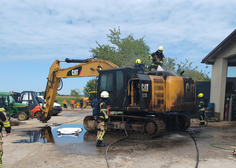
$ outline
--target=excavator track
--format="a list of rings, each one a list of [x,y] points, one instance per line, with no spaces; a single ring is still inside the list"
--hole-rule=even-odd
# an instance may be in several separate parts
[[[125,129],[126,129],[127,132],[129,136],[134,136],[152,138],[156,137],[161,136],[164,134],[165,130],[165,124],[163,120],[159,118],[153,117],[132,116],[126,115],[123,116],[124,118],[120,115],[115,115],[117,116],[110,116],[110,122],[107,123],[105,127],[106,131],[106,132],[114,134],[123,134]],[[93,116],[86,116],[83,121],[84,127],[87,131],[92,132],[96,131],[97,122],[95,120]],[[123,120],[125,124],[123,124]]]

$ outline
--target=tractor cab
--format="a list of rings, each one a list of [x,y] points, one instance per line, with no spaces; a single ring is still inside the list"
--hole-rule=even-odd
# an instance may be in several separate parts
[[[7,92],[0,92],[0,100],[4,107],[6,111],[8,117],[12,117],[17,118],[21,121],[25,120],[29,118],[29,111],[28,106],[29,105],[16,102],[15,101],[12,94]]]

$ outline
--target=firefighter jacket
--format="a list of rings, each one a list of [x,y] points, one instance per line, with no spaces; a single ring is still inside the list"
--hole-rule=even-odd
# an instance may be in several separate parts
[[[107,102],[104,101],[100,103],[99,106],[100,108],[98,114],[97,120],[99,120],[107,122],[109,118],[109,117],[107,113]]]
[[[205,111],[205,99],[203,98],[199,98],[198,101],[197,105],[197,109],[200,111]]]
[[[4,107],[3,106],[1,102],[0,103],[0,124],[1,126],[0,131],[2,131],[2,126],[4,126],[7,133],[11,133],[11,128],[10,123],[7,118]]]
[[[149,55],[150,60],[152,60],[152,64],[150,65],[155,66],[162,65],[164,60],[165,60],[165,55],[164,57],[163,53],[161,53],[157,51]]]
[[[144,68],[147,68],[147,66],[141,63],[142,64],[135,63],[134,68],[138,69],[138,71],[142,71],[143,74],[144,72]]]

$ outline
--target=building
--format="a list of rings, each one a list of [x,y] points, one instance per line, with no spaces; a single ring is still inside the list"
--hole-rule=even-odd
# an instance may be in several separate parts
[[[210,96],[210,102],[215,104],[215,112],[220,112],[220,120],[224,120],[225,102],[227,96],[234,96],[234,100],[235,102],[236,84],[236,69],[235,72],[235,76],[233,77],[227,77],[227,73],[229,69],[232,69],[232,67],[236,67],[236,29],[217,46],[204,58],[203,57],[202,63],[212,65],[211,87]],[[232,111],[235,111],[235,116],[236,114],[236,106],[235,106]]]

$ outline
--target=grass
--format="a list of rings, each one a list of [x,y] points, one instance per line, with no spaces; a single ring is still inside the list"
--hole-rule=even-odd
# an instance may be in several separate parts
[[[70,105],[70,100],[73,98],[75,100],[75,104],[79,101],[85,97],[83,96],[78,97],[70,96],[56,96],[56,98],[57,102],[61,105],[63,105],[64,98],[67,102],[67,105]]]

